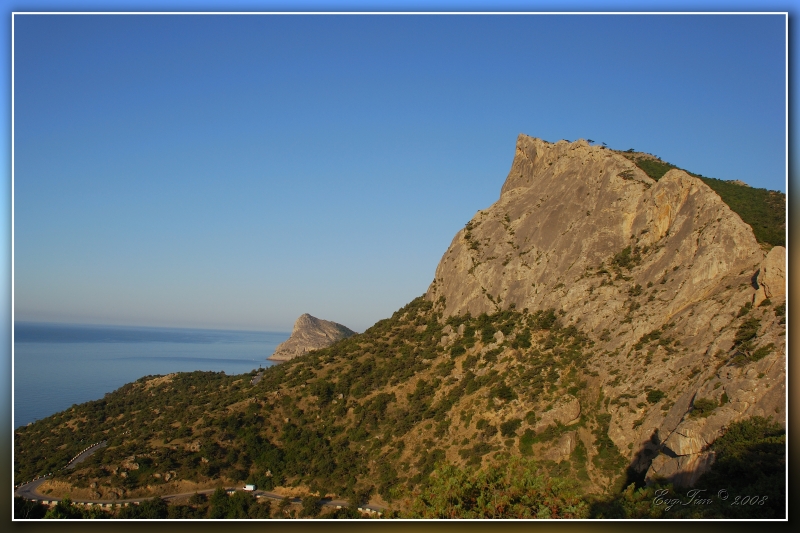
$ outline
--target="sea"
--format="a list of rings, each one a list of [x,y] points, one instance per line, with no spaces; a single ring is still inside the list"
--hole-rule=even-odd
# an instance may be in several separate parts
[[[290,332],[278,332],[112,326],[69,325],[17,322],[14,327],[13,387],[14,409],[14,427],[19,427],[67,409],[73,405],[103,398],[105,394],[147,375],[163,375],[175,372],[212,371],[235,375],[276,364],[265,359],[274,352],[277,345],[289,338]]]

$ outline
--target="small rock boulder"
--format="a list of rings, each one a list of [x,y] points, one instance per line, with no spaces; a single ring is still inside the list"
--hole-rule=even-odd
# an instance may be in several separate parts
[[[581,411],[580,404],[577,398],[568,394],[558,400],[554,406],[549,411],[542,412],[534,427],[534,431],[538,432],[553,424],[557,424],[568,425],[575,422],[579,419]]]
[[[566,433],[560,437],[554,446],[545,453],[545,458],[557,462],[568,459],[571,454],[574,450],[577,444],[577,432],[573,431]]]

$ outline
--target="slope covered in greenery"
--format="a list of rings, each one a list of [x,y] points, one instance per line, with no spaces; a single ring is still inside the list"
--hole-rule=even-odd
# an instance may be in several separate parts
[[[588,406],[595,403],[585,386],[585,367],[592,346],[575,327],[561,328],[553,310],[536,313],[505,311],[490,315],[454,317],[444,325],[430,303],[419,298],[387,319],[379,322],[363,334],[266,370],[258,385],[250,385],[250,377],[198,372],[143,378],[98,400],[77,406],[20,429],[15,434],[15,476],[23,480],[48,472],[76,487],[113,490],[122,496],[170,492],[169,478],[197,483],[251,482],[266,490],[278,485],[303,485],[314,491],[345,496],[372,489],[386,499],[424,484],[439,462],[478,466],[532,454],[534,450],[551,443],[567,429],[601,427],[604,418],[588,408],[577,424],[569,428],[553,425],[537,433],[532,428],[538,413],[569,392]],[[621,472],[587,467],[587,451],[582,447],[573,460],[561,464],[540,462],[541,473],[576,477],[587,487],[602,486]],[[107,439],[109,444],[73,471],[57,470],[88,443]],[[445,348],[438,342],[446,325],[465,332],[457,342]],[[504,348],[495,348],[497,331],[515,351],[498,359]],[[490,347],[470,356],[465,350],[478,346]]]
[[[574,326],[562,327],[555,312],[502,311],[491,315],[453,317],[443,324],[431,303],[419,298],[360,335],[266,370],[260,383],[251,386],[251,375],[229,376],[209,371],[145,377],[96,401],[78,405],[15,432],[15,474],[18,481],[48,472],[77,489],[113,490],[121,498],[175,493],[175,480],[198,487],[249,482],[268,490],[278,486],[301,486],[318,495],[333,494],[345,498],[380,496],[391,505],[388,516],[433,517],[611,517],[633,512],[653,490],[630,488],[608,502],[597,498],[626,486],[625,458],[609,438],[609,400],[586,382],[593,377],[586,364],[594,354],[592,344]],[[567,393],[580,399],[582,410],[579,420],[566,427],[558,423],[534,430],[535,421]],[[737,444],[743,440],[735,430],[732,446],[719,439],[720,461],[710,476],[733,469],[739,479],[754,456]],[[229,511],[223,504],[198,503],[166,511],[154,503],[150,507],[173,517],[202,517],[215,513],[257,517],[270,515],[262,508]],[[585,435],[568,457],[557,462],[546,459],[546,452],[567,430]],[[107,439],[108,445],[74,470],[58,470],[86,444]],[[447,326],[464,333],[450,346],[438,342]],[[780,489],[779,479],[748,480],[747,487],[771,484]],[[770,464],[781,460],[770,436]],[[499,337],[510,351],[494,348]],[[744,431],[745,440],[759,439]]]
[[[777,191],[751,187],[730,181],[726,181],[707,177],[687,171],[691,175],[700,179],[718,194],[723,201],[751,227],[758,241],[774,246],[785,246],[785,239],[786,217],[785,213],[786,195]],[[636,152],[628,153],[622,153],[630,159],[650,177],[657,181],[668,171],[679,167],[650,155]]]

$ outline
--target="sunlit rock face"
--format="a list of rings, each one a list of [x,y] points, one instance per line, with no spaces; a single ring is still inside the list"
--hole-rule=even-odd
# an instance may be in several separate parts
[[[751,228],[700,180],[674,168],[656,182],[622,154],[583,141],[550,143],[520,134],[511,168],[496,203],[476,215],[455,237],[442,258],[426,295],[445,316],[490,313],[511,308],[533,311],[553,308],[563,326],[573,325],[595,342],[587,369],[596,374],[587,386],[607,398],[630,398],[625,402],[606,406],[612,418],[608,434],[621,451],[630,450],[631,465],[642,472],[656,465],[650,476],[662,475],[684,484],[692,482],[714,461],[705,451],[730,422],[761,413],[785,424],[785,326],[776,308],[785,301],[785,248],[775,247],[766,256]],[[691,416],[695,399],[715,400],[720,405],[707,417]],[[746,344],[737,339],[737,333],[750,318],[758,321],[756,336]],[[655,405],[645,400],[646,392],[655,389],[665,394]],[[754,350],[771,345],[754,357]],[[769,297],[768,306],[758,306]]]
[[[267,359],[278,361],[286,361],[310,351],[327,347],[335,342],[354,335],[355,332],[344,326],[335,322],[318,319],[306,313],[302,315],[296,320],[291,337],[276,347],[275,352]]]

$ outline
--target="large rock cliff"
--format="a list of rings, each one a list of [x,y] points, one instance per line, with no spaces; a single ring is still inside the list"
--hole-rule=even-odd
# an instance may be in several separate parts
[[[306,313],[302,315],[296,320],[290,338],[277,346],[274,352],[268,359],[276,361],[286,361],[310,351],[324,348],[338,341],[357,333],[344,326],[335,322],[318,319]]]
[[[785,323],[780,306],[785,300],[785,248],[776,247],[766,256],[750,228],[706,184],[678,169],[671,170],[656,182],[622,154],[583,141],[550,143],[520,134],[511,170],[494,205],[479,213],[457,234],[442,259],[426,296],[447,318],[452,315],[490,313],[509,308],[534,310],[555,309],[563,326],[575,325],[594,342],[594,355],[588,364],[592,377],[589,383],[612,416],[608,434],[620,450],[630,450],[631,466],[651,478],[658,476],[689,485],[713,460],[707,449],[730,422],[755,415],[768,416],[785,423]],[[694,407],[698,398],[719,405],[709,415]]]

